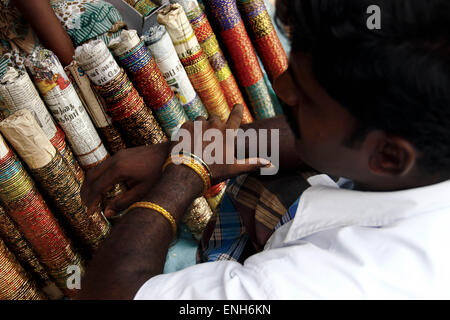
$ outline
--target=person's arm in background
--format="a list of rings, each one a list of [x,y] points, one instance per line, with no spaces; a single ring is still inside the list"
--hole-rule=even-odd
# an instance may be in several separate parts
[[[15,5],[20,12],[30,24],[43,46],[54,52],[64,66],[68,65],[72,62],[75,50],[71,39],[58,19],[51,6],[49,0],[12,0],[12,5]]]

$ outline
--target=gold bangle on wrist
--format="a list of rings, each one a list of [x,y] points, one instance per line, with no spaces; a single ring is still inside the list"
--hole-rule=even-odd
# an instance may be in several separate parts
[[[176,156],[169,156],[169,157],[164,164],[162,169],[163,173],[169,164],[174,164],[178,165],[181,164],[186,166],[190,168],[195,171],[202,180],[204,185],[204,187],[202,195],[205,195],[208,190],[210,189],[211,185],[211,181],[212,177],[210,173],[209,168],[205,167],[201,162],[190,156],[185,155],[181,154]]]
[[[187,156],[193,159],[203,166],[208,172],[210,176],[211,180],[212,178],[212,173],[208,165],[199,157],[194,154],[185,152],[180,152],[180,156],[181,155]]]
[[[172,226],[174,237],[176,237],[177,233],[177,225],[175,220],[171,214],[163,208],[160,206],[151,202],[136,202],[127,209],[127,212],[131,210],[132,209],[138,208],[142,208],[151,209],[159,213],[166,218]]]

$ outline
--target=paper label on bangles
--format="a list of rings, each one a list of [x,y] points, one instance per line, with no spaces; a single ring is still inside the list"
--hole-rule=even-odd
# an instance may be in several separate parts
[[[198,8],[199,6],[197,1],[195,0],[178,0],[177,3],[178,3],[183,7],[184,11],[188,14],[192,11]]]
[[[195,54],[199,53],[202,49],[200,45],[197,41],[197,45],[196,45],[181,52],[178,52],[178,55],[180,59],[185,59],[194,55]]]
[[[7,155],[9,151],[9,149],[6,143],[1,135],[0,136],[0,159],[1,159]]]
[[[140,42],[141,41],[139,36],[138,35],[136,30],[122,30],[120,36],[116,38],[111,40],[108,47],[113,51],[116,56],[120,56],[124,54],[128,51],[131,50],[137,46]]]
[[[168,84],[180,100],[183,105],[191,101],[196,97],[196,93],[188,77],[184,68],[175,52],[174,53],[175,55],[168,56],[165,60],[157,62],[157,64],[161,71]]]
[[[74,87],[71,85],[62,91],[56,88],[48,93],[46,97],[47,104],[53,115],[66,134],[68,140],[74,152],[82,166],[87,166],[104,159],[108,154],[101,142],[100,138],[94,127],[92,122],[88,114],[75,91]]]
[[[198,43],[198,42],[191,25],[181,5],[177,4],[172,4],[169,11],[165,12],[163,11],[159,13],[157,19],[160,24],[164,25],[172,40],[178,54],[182,59],[182,56],[186,56],[186,51],[200,45]]]
[[[88,76],[94,84],[99,85],[103,85],[114,79],[120,72],[120,68],[115,60],[112,55],[108,55],[106,59],[96,67],[86,72]]]
[[[12,80],[10,84],[4,86],[0,86],[0,95],[4,98],[5,103],[8,107],[8,113],[12,114],[21,109],[28,109],[32,114],[49,139],[52,139],[55,135],[57,131],[56,127],[51,116],[28,75],[25,73]]]
[[[52,160],[56,153],[56,150],[41,128],[39,127],[30,111],[26,109],[22,109],[12,115],[0,123],[0,129],[2,133],[20,156],[27,164],[31,169],[41,168],[48,164]]]
[[[179,59],[170,37],[166,31],[159,41],[147,46],[154,57],[157,64],[168,84],[177,96],[181,103],[185,104],[195,99],[196,93],[188,77],[184,68]]]
[[[57,131],[56,127],[50,114],[41,99],[39,97],[39,100],[29,101],[25,105],[25,103],[20,104],[16,106],[9,108],[10,113],[12,114],[20,110],[25,109],[29,110],[36,120],[38,124],[44,132],[49,139],[52,139],[55,135]]]
[[[186,39],[186,38],[182,39],[180,42],[174,43],[175,48],[180,58],[184,58],[193,54],[199,51],[201,47],[192,30],[192,34],[191,37]]]
[[[84,71],[73,61],[67,68],[71,77],[71,81],[75,88],[79,96],[83,97],[85,106],[88,112],[95,124],[98,128],[102,128],[111,125],[112,121],[105,111],[102,103],[99,97],[93,90],[91,86],[91,82]]]

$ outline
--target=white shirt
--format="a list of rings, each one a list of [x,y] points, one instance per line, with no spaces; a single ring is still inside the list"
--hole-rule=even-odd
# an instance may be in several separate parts
[[[309,179],[311,187],[302,194],[295,218],[275,232],[267,243],[264,251],[248,258],[243,265],[236,262],[221,261],[199,264],[175,273],[156,276],[145,283],[136,294],[135,299],[330,299],[450,299],[450,181],[420,188],[394,192],[364,192],[341,189],[328,176],[320,175]]]

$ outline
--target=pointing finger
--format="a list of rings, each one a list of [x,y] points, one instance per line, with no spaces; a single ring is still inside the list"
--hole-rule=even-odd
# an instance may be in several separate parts
[[[240,126],[242,122],[243,115],[243,111],[244,109],[242,105],[238,104],[236,105],[235,105],[227,121],[227,125],[226,123],[228,129],[238,129]]]

